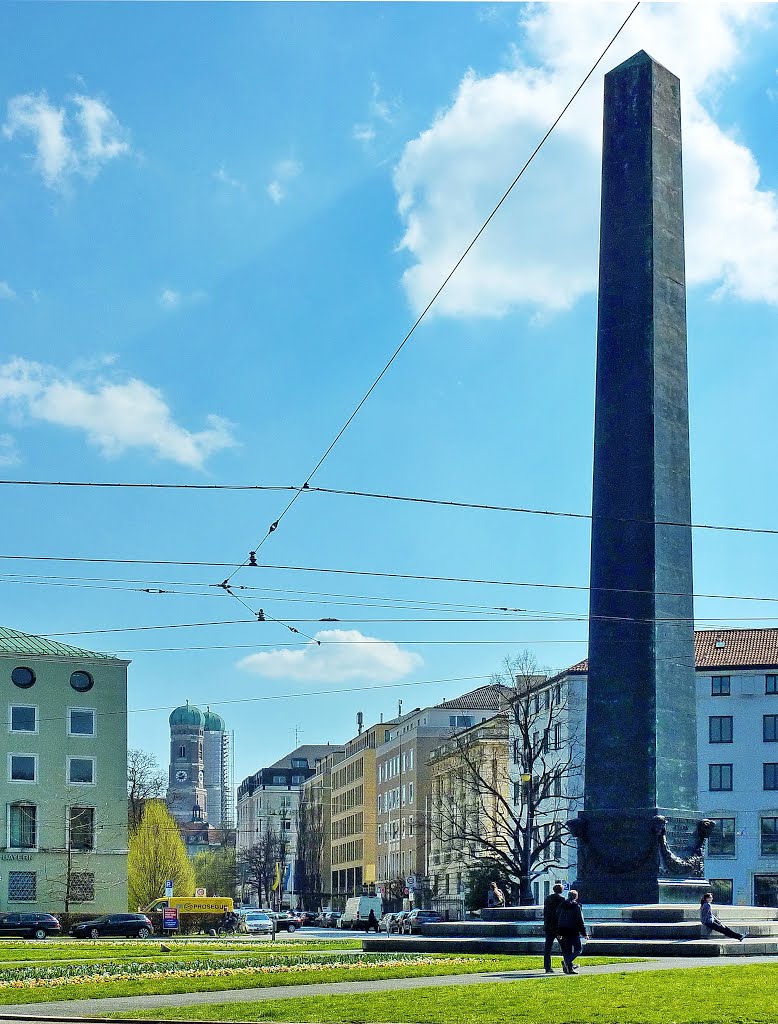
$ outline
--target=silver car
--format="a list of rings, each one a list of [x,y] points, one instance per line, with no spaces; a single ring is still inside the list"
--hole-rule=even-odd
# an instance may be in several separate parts
[[[259,934],[267,934],[272,935],[275,929],[274,921],[266,913],[259,911],[253,911],[243,915],[243,920],[246,931],[250,933]]]

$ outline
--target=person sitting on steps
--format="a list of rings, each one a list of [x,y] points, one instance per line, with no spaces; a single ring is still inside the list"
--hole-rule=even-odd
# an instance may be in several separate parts
[[[729,938],[736,939],[741,942],[745,939],[745,935],[734,931],[723,925],[719,919],[713,914],[711,904],[713,900],[713,894],[709,892],[702,896],[700,906],[700,920],[703,925],[709,929],[720,933]]]

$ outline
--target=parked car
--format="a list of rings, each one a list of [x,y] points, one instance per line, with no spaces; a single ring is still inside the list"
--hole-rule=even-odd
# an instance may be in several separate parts
[[[11,913],[0,915],[0,936],[43,939],[50,935],[61,935],[61,926],[59,920],[51,914],[43,913]]]
[[[274,921],[277,932],[283,930],[292,933],[303,926],[302,919],[296,915],[290,912],[286,912],[278,913],[270,912],[269,915]]]
[[[144,914],[121,914],[105,915],[74,925],[69,933],[76,938],[89,938],[96,939],[103,936],[122,936],[142,938],[146,938],[153,934],[153,926],[151,920]]]
[[[443,920],[442,915],[432,910],[415,909],[406,915],[402,923],[402,930],[403,934],[412,934],[421,932],[421,926],[426,923],[431,923],[438,922]]]
[[[391,912],[383,915],[379,922],[379,930],[390,934],[392,931],[392,925],[396,914]]]
[[[394,919],[392,923],[392,932],[403,934],[403,923],[406,917],[409,915],[410,911],[400,911],[394,915]]]
[[[341,916],[341,913],[336,911],[327,911],[322,915],[321,922],[321,927],[333,928],[337,927],[338,922]]]
[[[317,924],[319,915],[315,912],[306,910],[299,913],[304,926],[313,926]]]
[[[245,929],[248,933],[263,934],[273,934],[275,930],[275,923],[269,914],[258,910],[253,910],[241,915]]]

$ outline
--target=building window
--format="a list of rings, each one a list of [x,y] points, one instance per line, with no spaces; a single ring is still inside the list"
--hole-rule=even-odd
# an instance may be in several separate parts
[[[284,819],[283,824],[283,831],[287,832],[291,831],[292,824],[290,819]]]
[[[708,856],[713,857],[734,857],[736,853],[736,847],[735,818],[713,818],[716,827],[708,839]]]
[[[709,743],[733,743],[733,720],[732,716],[709,716]]]
[[[82,693],[88,692],[94,685],[93,677],[87,671],[76,671],[71,674],[70,681],[71,687],[76,691]]]
[[[562,793],[562,782],[560,774],[555,774],[553,780],[553,796],[561,799]]]
[[[763,763],[763,790],[778,790],[778,763]]]
[[[514,780],[513,785],[513,800],[514,804],[519,804],[521,796],[520,782]]]
[[[778,856],[778,817],[763,817],[761,820],[761,826],[760,831],[761,837],[760,852],[762,856]]]
[[[449,716],[449,725],[453,728],[470,728],[473,724],[473,716]]]
[[[709,764],[709,791],[731,791],[733,787],[733,768],[732,764]]]
[[[13,705],[10,710],[10,731],[16,733],[38,733],[37,707],[32,706],[23,706]]]
[[[772,674],[768,674],[765,678],[765,694],[772,695],[778,694],[778,675]]]
[[[517,765],[520,763],[521,757],[520,747],[520,743],[518,738],[513,738],[513,763]]]
[[[778,714],[763,715],[763,740],[766,742],[774,742],[778,741]]]
[[[8,871],[8,902],[36,901],[36,873],[29,871]]]
[[[9,776],[11,781],[20,782],[35,782],[37,777],[37,755],[9,754]]]
[[[305,758],[291,758],[291,767],[294,769],[303,769],[308,770],[309,766],[308,760]]]
[[[408,802],[413,804],[414,796],[414,785],[411,781],[408,785]]]
[[[18,687],[22,689],[30,688],[35,683],[36,679],[34,671],[27,667],[21,666],[13,669],[11,674],[12,682]]]
[[[71,784],[95,784],[95,758],[68,757],[68,762],[67,781]]]
[[[408,760],[409,771],[413,771],[414,763],[414,752],[412,748],[409,752],[409,762]]]
[[[711,682],[711,696],[719,696],[730,695],[731,689],[731,676],[713,676]]]
[[[73,736],[84,736],[91,737],[95,735],[95,711],[90,709],[69,709],[68,716],[68,735]]]
[[[733,879],[721,878],[710,878],[709,880],[715,903],[722,905],[733,905]]]
[[[287,781],[286,776],[282,775],[273,775],[271,781],[271,785],[286,785]]]
[[[37,806],[29,804],[12,804],[9,809],[9,839],[8,844],[11,849],[35,849],[37,845]]]
[[[302,785],[306,780],[305,775],[297,774],[293,774],[291,778],[291,785]]]
[[[69,897],[72,902],[81,903],[94,901],[95,897],[95,877],[93,872],[72,872],[70,878],[70,890]]]
[[[68,813],[69,846],[71,850],[94,850],[95,824],[94,817],[95,813],[94,808],[88,807],[70,807]]]

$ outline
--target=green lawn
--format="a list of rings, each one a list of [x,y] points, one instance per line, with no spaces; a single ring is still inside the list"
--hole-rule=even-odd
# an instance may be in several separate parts
[[[413,977],[423,977],[538,968],[539,957],[495,956],[451,957],[439,955],[427,958],[433,962],[421,964],[413,962],[381,965],[367,961],[359,966],[349,967],[323,964],[321,969],[292,970],[282,965],[280,972],[264,973],[257,971],[210,976],[154,978],[141,976],[125,979],[96,978],[102,966],[108,966],[109,960],[100,961],[86,976],[54,986],[35,985],[0,989],[0,1005],[80,999],[94,999],[138,995],[235,990],[253,988]],[[409,954],[371,954],[371,960],[398,959]],[[310,954],[311,963],[326,961],[321,955]],[[210,966],[218,970],[222,966],[215,956]],[[268,955],[265,960],[287,960],[286,955],[279,958]],[[596,962],[614,962],[599,958]],[[160,964],[164,963],[164,957],[159,957]]]
[[[585,976],[586,958],[579,961],[584,972],[576,978],[557,977],[465,987],[438,987],[355,995],[295,998],[257,1002],[240,1002],[156,1010],[120,1016],[225,1021],[289,1021],[322,1024],[369,1024],[383,1021],[398,1024],[509,1024],[774,1024],[778,1018],[778,964],[708,967],[614,975]]]

